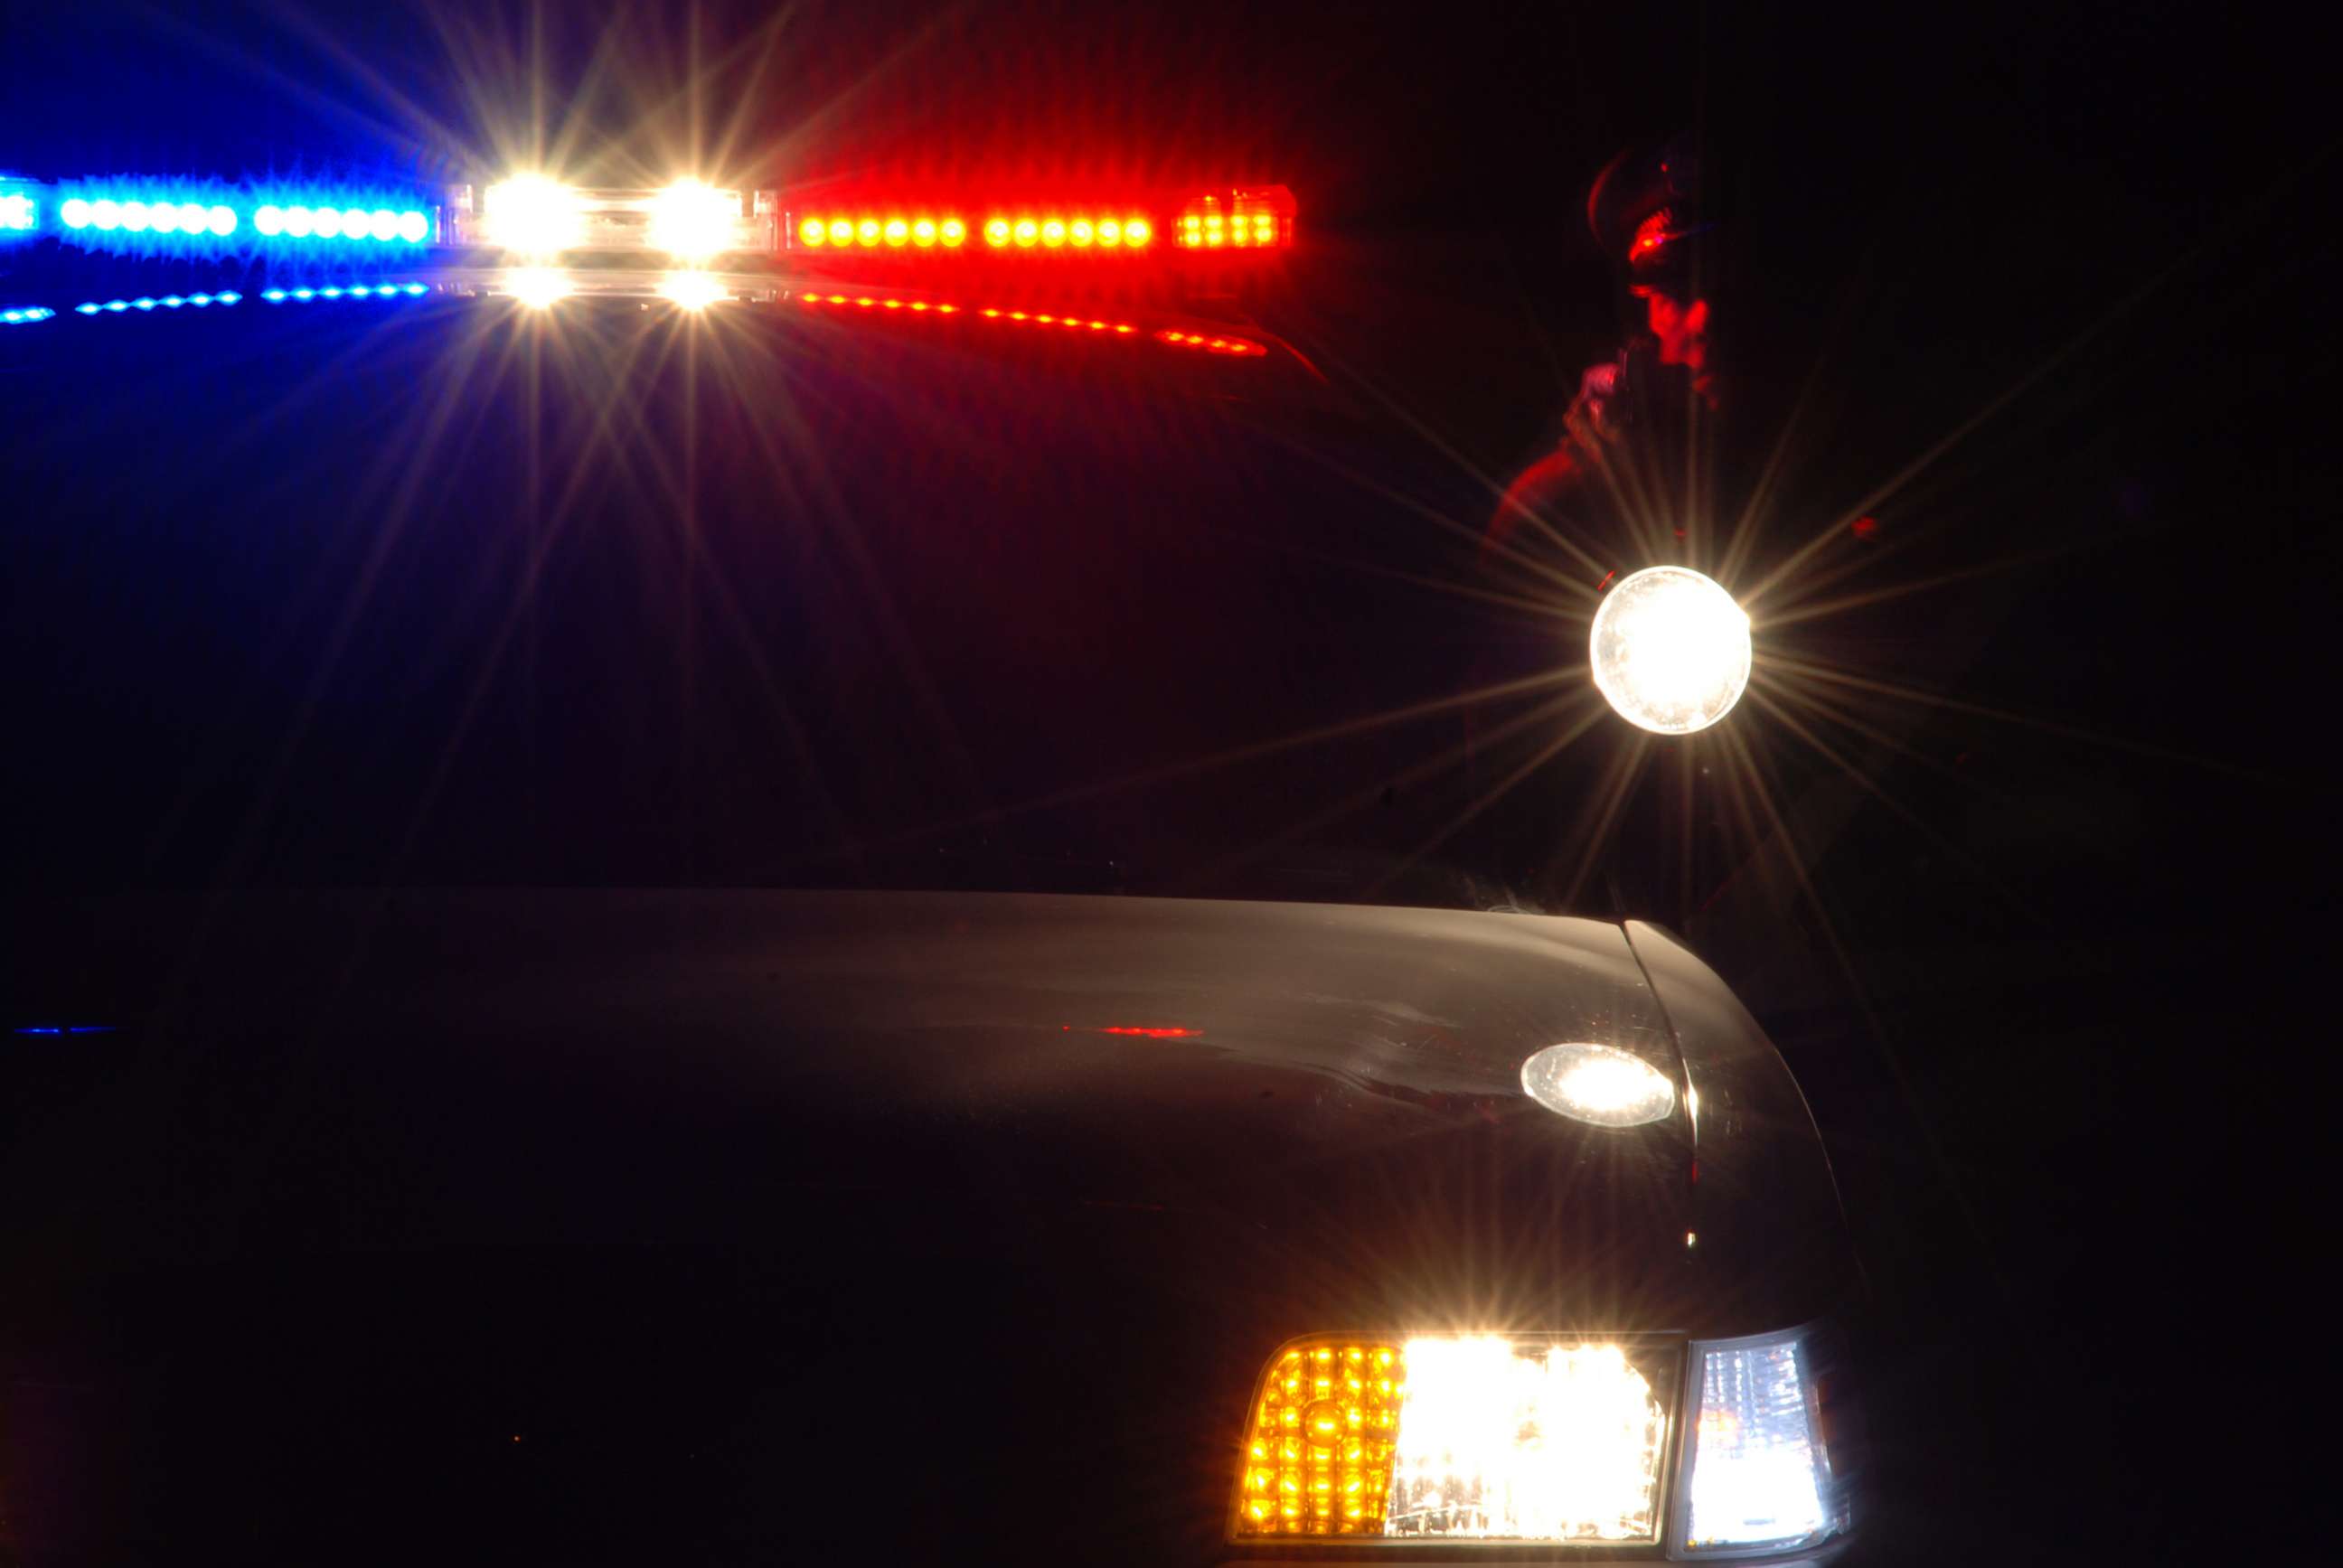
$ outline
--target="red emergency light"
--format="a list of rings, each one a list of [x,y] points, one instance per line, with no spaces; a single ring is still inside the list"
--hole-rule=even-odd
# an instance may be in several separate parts
[[[799,256],[940,261],[970,258],[1119,261],[1126,263],[1161,252],[1168,236],[1177,250],[1275,251],[1292,246],[1295,202],[1282,186],[1212,191],[1184,198],[1112,201],[1062,199],[1034,193],[1001,200],[945,200],[891,195],[807,200],[788,213],[780,230],[785,247]]]

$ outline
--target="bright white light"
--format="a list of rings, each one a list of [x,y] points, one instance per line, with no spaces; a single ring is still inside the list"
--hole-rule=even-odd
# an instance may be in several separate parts
[[[142,202],[132,201],[123,204],[120,209],[122,227],[130,232],[144,232],[148,228],[150,214],[147,205]]]
[[[578,245],[582,236],[581,214],[575,191],[543,176],[528,175],[488,188],[483,198],[490,238],[509,252],[549,258]]]
[[[85,227],[91,222],[91,206],[85,198],[68,198],[60,207],[59,214],[61,220],[68,228],[78,229]]]
[[[233,233],[237,226],[237,218],[233,210],[224,205],[216,205],[207,209],[206,216],[208,227],[215,236],[225,236]]]
[[[422,211],[409,210],[398,218],[397,234],[400,238],[410,243],[420,243],[426,239],[428,230],[428,220]]]
[[[540,267],[517,268],[508,276],[507,293],[525,306],[536,309],[546,309],[572,291],[568,275],[558,269]]]
[[[346,209],[342,216],[342,226],[344,233],[347,237],[357,239],[366,238],[370,231],[371,218],[369,212],[360,209]]]
[[[1688,1545],[1779,1543],[1805,1539],[1823,1529],[1826,1519],[1799,1344],[1793,1339],[1770,1343],[1706,1348],[1701,1359],[1701,1393],[1689,1489]]]
[[[705,273],[692,272],[675,272],[668,275],[659,285],[659,293],[686,310],[696,312],[728,297],[728,292]]]
[[[328,207],[321,207],[315,210],[310,218],[312,229],[317,236],[327,238],[338,237],[341,231],[342,216],[338,210]]]
[[[121,220],[121,206],[112,199],[101,198],[91,204],[91,220],[100,231],[110,231],[117,227]]]
[[[737,196],[712,189],[700,181],[686,179],[671,185],[659,194],[655,203],[648,236],[650,245],[681,259],[700,259],[719,254],[732,246],[739,204]]]
[[[1595,684],[1620,716],[1644,729],[1664,734],[1688,734],[1713,725],[1733,709],[1747,684],[1753,657],[1748,617],[1720,585],[1699,573],[1677,566],[1641,569],[1621,580],[1603,601],[1594,618],[1589,654]]]
[[[1638,1056],[1608,1046],[1585,1042],[1570,1042],[1544,1048],[1523,1060],[1521,1076],[1524,1092],[1537,1102],[1564,1116],[1599,1126],[1630,1127],[1664,1120],[1674,1111],[1675,1095],[1671,1079]]]
[[[284,234],[297,237],[307,237],[313,231],[313,216],[309,209],[304,206],[297,206],[287,210],[283,215],[282,225]]]
[[[1386,1535],[1554,1541],[1650,1540],[1657,1535],[1654,1508],[1667,1420],[1661,1403],[1617,1345],[1567,1345],[1484,1337],[1412,1340],[1405,1347],[1405,1385],[1395,1443],[1393,1480],[1385,1527]]]

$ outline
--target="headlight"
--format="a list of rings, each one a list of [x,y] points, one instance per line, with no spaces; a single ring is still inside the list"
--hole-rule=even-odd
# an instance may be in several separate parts
[[[1654,1543],[1660,1538],[1658,1504],[1676,1351],[1665,1342],[1540,1336],[1319,1337],[1285,1346],[1266,1368],[1250,1415],[1232,1533],[1235,1538],[1372,1536],[1403,1540]]]
[[[1614,1048],[1590,1042],[1571,1042],[1547,1047],[1525,1059],[1521,1074],[1524,1092],[1540,1104],[1558,1114],[1594,1125],[1619,1128],[1636,1126],[1664,1120],[1673,1112],[1676,1098],[1669,1078],[1638,1056]]]
[[[1687,1406],[1694,1412],[1686,1444],[1675,1533],[1681,1550],[1693,1553],[1806,1544],[1847,1527],[1846,1493],[1824,1438],[1818,1388],[1829,1342],[1808,1330],[1692,1346]]]

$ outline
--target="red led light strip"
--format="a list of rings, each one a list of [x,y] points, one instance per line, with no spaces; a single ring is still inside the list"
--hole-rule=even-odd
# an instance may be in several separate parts
[[[859,209],[851,214],[812,212],[793,215],[789,231],[795,249],[841,254],[956,252],[967,247],[971,238],[980,236],[982,248],[995,252],[1041,251],[1125,256],[1141,253],[1153,244],[1156,225],[1145,215],[1131,211],[989,210],[980,225],[955,212],[872,213]]]

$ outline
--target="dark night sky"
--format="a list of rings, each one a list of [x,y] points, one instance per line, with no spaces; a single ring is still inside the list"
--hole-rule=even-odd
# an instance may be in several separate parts
[[[776,32],[740,144],[793,169],[1062,166],[1161,173],[1238,158],[1293,184],[1322,246],[1296,337],[1339,348],[1473,461],[1500,472],[1534,449],[1561,384],[1616,334],[1604,275],[1578,216],[1584,179],[1619,144],[1701,117],[1734,166],[1757,397],[1785,405],[1820,356],[1833,452],[1806,477],[1816,515],[1847,504],[1898,455],[1918,453],[2014,384],[2026,390],[1879,513],[1910,575],[2025,561],[1845,621],[1830,647],[1847,664],[2111,738],[2089,740],[1951,709],[1915,720],[1906,743],[1958,777],[1880,752],[1865,766],[1943,841],[1927,841],[1864,792],[1806,775],[1797,840],[1853,968],[1772,860],[1709,908],[1692,932],[1775,1031],[1829,1136],[1891,1334],[1876,1417],[1910,1433],[1892,1474],[1912,1550],[2017,1521],[2023,1557],[2233,1539],[2276,1526],[2302,1495],[2279,1483],[2272,1416],[2302,1398],[2283,1369],[2320,1354],[2323,1296],[2292,1297],[2309,1174],[2288,1165],[2318,1133],[2325,1023],[2303,994],[2328,972],[2333,586],[2336,580],[2334,137],[2324,55],[2278,27],[2179,5],[1871,7],[1821,21],[1801,7],[1172,6],[1123,17],[1102,6],[991,5],[882,24],[865,5],[809,5]],[[432,28],[405,10],[97,5],[22,8],[0,32],[0,156],[29,172],[353,165],[447,173],[461,141],[398,128],[390,85],[451,127],[466,124]],[[649,41],[603,101],[664,126],[657,88],[682,6],[637,5],[618,25]],[[756,33],[747,6],[703,11],[709,55]],[[562,6],[549,55],[581,61],[598,28]],[[713,72],[716,92],[748,93],[744,66]]]

